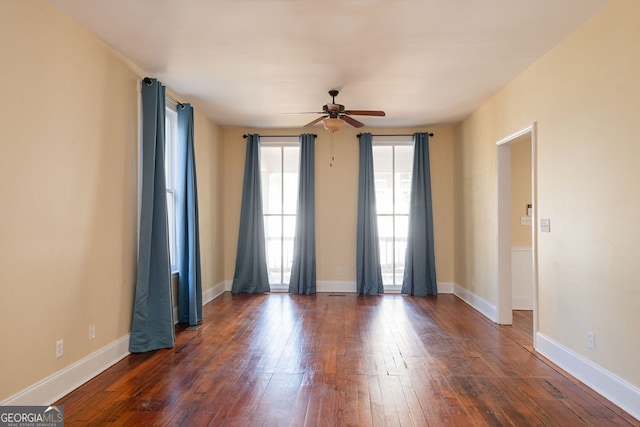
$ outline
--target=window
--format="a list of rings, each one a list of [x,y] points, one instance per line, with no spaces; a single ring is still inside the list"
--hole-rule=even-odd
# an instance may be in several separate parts
[[[413,161],[413,144],[411,139],[386,138],[379,141],[374,138],[373,147],[374,175],[375,184],[381,269],[384,285],[392,288],[402,286],[407,243],[409,210]]]
[[[165,172],[166,186],[169,240],[171,271],[175,273],[178,269],[176,233],[176,199],[177,177],[177,150],[178,140],[177,131],[178,126],[177,111],[167,105],[165,119]]]
[[[260,153],[261,176],[266,248],[269,282],[273,289],[284,288],[289,284],[293,258],[293,249],[295,230],[298,188],[299,152],[299,142],[261,142]]]

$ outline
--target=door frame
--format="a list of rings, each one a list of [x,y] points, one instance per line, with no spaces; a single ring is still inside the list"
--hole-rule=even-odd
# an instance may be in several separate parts
[[[537,139],[537,127],[535,122],[522,129],[501,139],[496,142],[497,162],[497,200],[498,222],[497,226],[498,260],[498,307],[498,324],[512,324],[512,311],[511,254],[511,144],[526,135],[530,135],[531,145],[531,178],[532,186],[531,190],[533,210],[532,217],[532,251],[533,313],[533,325],[534,349],[536,333],[538,329],[538,274],[537,207],[537,174],[536,161]]]

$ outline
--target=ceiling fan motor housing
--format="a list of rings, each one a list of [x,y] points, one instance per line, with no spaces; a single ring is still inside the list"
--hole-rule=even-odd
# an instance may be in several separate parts
[[[335,114],[342,113],[346,110],[345,109],[344,105],[332,103],[329,103],[325,105],[324,104],[323,109],[324,113],[329,114]]]

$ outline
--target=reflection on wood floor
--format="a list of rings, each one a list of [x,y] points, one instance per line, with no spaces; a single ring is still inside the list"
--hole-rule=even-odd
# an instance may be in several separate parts
[[[525,425],[564,426],[587,425],[639,425],[636,420],[532,351],[532,312],[514,311],[514,326],[497,326],[451,294],[422,298],[393,295],[375,297],[350,294],[322,294],[303,296],[285,294],[237,295],[226,293],[205,306],[203,327],[192,331],[177,325],[176,348],[132,355],[56,403],[64,406],[66,425],[301,426],[406,426]]]

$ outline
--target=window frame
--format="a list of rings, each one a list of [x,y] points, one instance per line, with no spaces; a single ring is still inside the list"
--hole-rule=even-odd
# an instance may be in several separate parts
[[[387,217],[392,219],[392,242],[393,246],[392,263],[393,279],[392,283],[385,283],[383,274],[383,285],[386,292],[400,292],[402,287],[402,282],[396,283],[395,271],[397,265],[396,252],[395,248],[396,244],[396,223],[397,217],[406,217],[408,225],[409,215],[409,211],[405,214],[396,213],[396,154],[396,147],[401,146],[409,146],[415,151],[413,136],[374,136],[372,139],[372,147],[392,147],[391,170],[392,181],[391,186],[392,213],[380,213],[376,211],[376,217]],[[375,162],[375,154],[374,157],[374,183],[376,195],[378,194],[378,186],[375,184],[380,180],[376,178]],[[412,178],[408,182],[410,194]],[[413,175],[413,163],[412,161],[410,174]],[[380,243],[380,231],[378,231],[379,236],[378,238]]]
[[[178,196],[177,189],[178,167],[178,118],[177,107],[168,98],[165,104],[165,172],[167,203],[167,219],[169,238],[170,265],[172,274],[178,273],[179,263],[179,254],[177,246],[177,216]],[[169,200],[173,200],[173,212],[171,212]]]
[[[269,251],[267,239],[268,238],[267,225],[267,217],[280,217],[280,264],[281,268],[280,277],[280,283],[270,283],[270,287],[272,291],[287,291],[290,283],[284,283],[284,270],[285,259],[284,254],[285,250],[284,239],[284,225],[285,217],[294,219],[294,224],[297,217],[297,205],[299,178],[299,152],[297,160],[298,177],[296,184],[296,212],[293,214],[284,214],[284,205],[285,201],[284,194],[284,179],[280,180],[281,208],[280,213],[267,213],[264,207],[265,203],[264,183],[261,182],[262,187],[263,213],[263,217],[265,232],[265,248],[268,256]],[[262,157],[262,148],[280,148],[281,170],[281,176],[284,177],[285,164],[284,163],[284,148],[289,147],[294,147],[300,150],[300,144],[299,137],[275,137],[261,136],[260,141],[260,156]],[[262,159],[261,160],[261,179],[262,177]]]

